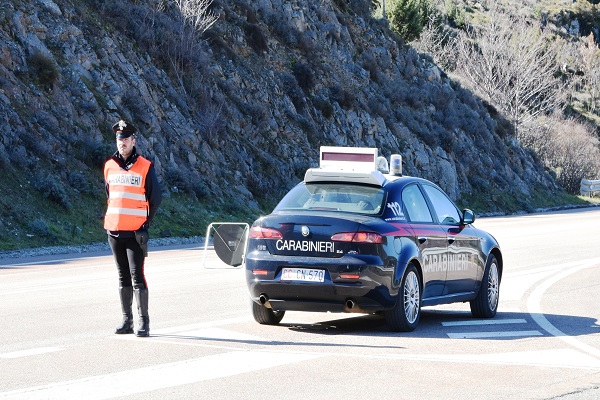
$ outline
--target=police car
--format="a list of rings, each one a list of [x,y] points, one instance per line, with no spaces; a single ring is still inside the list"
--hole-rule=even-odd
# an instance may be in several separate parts
[[[320,147],[320,167],[307,170],[304,179],[284,197],[271,214],[257,219],[250,229],[245,258],[245,275],[251,298],[254,319],[261,324],[279,324],[287,310],[316,312],[383,313],[392,331],[413,331],[418,324],[422,307],[457,302],[469,302],[473,317],[490,318],[496,316],[503,265],[502,255],[498,242],[489,234],[472,226],[476,215],[470,210],[461,211],[438,186],[427,180],[402,175],[401,155],[392,155],[388,164],[387,159],[378,156],[377,148]]]

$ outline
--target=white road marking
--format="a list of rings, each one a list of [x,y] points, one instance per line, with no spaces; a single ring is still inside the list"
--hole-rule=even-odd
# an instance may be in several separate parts
[[[526,319],[486,319],[484,320],[472,320],[456,321],[452,321],[442,322],[442,326],[475,326],[490,325],[513,324],[527,323]]]
[[[521,300],[527,291],[537,282],[560,271],[568,270],[580,264],[580,262],[570,262],[561,264],[530,269],[523,271],[512,272],[504,274],[502,278],[501,290],[500,294],[503,301],[516,301]]]
[[[528,331],[515,331],[479,332],[452,333],[447,334],[449,338],[458,339],[490,338],[522,337],[543,336],[543,334],[536,330],[532,330]]]
[[[553,350],[481,354],[426,355],[404,355],[385,357],[388,358],[396,358],[404,360],[413,360],[458,363],[492,364],[505,365],[526,365],[538,367],[564,368],[573,369],[584,369],[600,371],[600,360],[578,351],[570,349],[557,349]]]
[[[0,359],[11,359],[24,357],[55,352],[63,350],[62,348],[52,347],[42,347],[40,348],[35,348],[24,350],[0,354]]]
[[[172,387],[241,374],[314,359],[322,357],[320,354],[308,353],[274,352],[258,351],[236,351],[194,359],[142,368],[104,375],[88,377],[80,379],[0,393],[0,399],[21,400],[67,400],[76,399],[97,400],[121,397]]]
[[[448,338],[459,339],[491,338],[523,337],[540,336],[544,335],[536,330],[524,330],[522,331],[483,331],[469,332],[447,333]],[[443,326],[451,327],[464,326],[484,326],[510,324],[526,324],[528,320],[522,319],[487,319],[483,320],[474,320],[454,321],[442,322]]]
[[[541,311],[541,301],[546,290],[559,281],[570,275],[578,272],[581,270],[592,267],[598,267],[600,264],[600,258],[587,260],[576,267],[567,269],[547,279],[534,289],[527,302],[527,309],[534,321],[543,329],[553,336],[558,338],[566,343],[583,351],[595,357],[600,358],[600,349],[594,347],[584,343],[574,337],[567,335],[549,322]]]

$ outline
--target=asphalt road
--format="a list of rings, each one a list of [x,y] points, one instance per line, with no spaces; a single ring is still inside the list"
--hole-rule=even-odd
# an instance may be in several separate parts
[[[371,316],[288,312],[279,326],[262,326],[253,321],[242,270],[222,267],[213,253],[198,247],[151,250],[146,266],[150,292],[151,337],[147,338],[112,334],[120,318],[116,268],[109,253],[44,258],[0,260],[0,399],[124,399],[133,396],[149,399],[449,399],[592,399],[600,398],[600,309],[597,304],[600,293],[600,208],[563,212],[480,219],[474,224],[492,233],[500,241],[505,259],[505,270],[501,286],[499,312],[495,320],[473,320],[467,303],[425,308],[419,327],[412,333],[391,333],[381,317]]]

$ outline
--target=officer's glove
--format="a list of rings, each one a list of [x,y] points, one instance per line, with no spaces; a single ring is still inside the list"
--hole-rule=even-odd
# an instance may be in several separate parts
[[[148,255],[148,247],[149,233],[147,228],[143,225],[139,230],[135,231],[135,236],[136,240],[142,249],[145,257]]]

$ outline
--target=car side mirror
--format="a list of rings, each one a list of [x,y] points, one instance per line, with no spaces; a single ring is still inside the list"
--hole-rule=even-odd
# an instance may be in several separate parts
[[[468,225],[474,223],[474,222],[476,218],[475,214],[472,210],[468,209],[464,209],[463,211],[462,220],[462,225]]]

